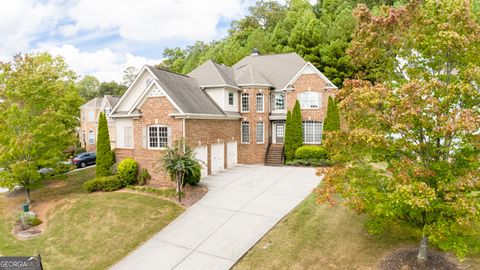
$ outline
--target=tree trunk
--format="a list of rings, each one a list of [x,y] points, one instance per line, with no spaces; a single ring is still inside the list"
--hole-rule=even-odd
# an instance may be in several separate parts
[[[428,237],[427,237],[424,235],[423,235],[421,240],[417,257],[419,261],[424,262],[428,261],[427,260],[428,252]]]
[[[177,187],[178,199],[180,203],[181,201],[181,174],[179,173],[177,173]]]
[[[25,188],[26,194],[25,193],[26,197],[26,204],[31,204],[32,200],[31,199],[30,190],[29,188]]]

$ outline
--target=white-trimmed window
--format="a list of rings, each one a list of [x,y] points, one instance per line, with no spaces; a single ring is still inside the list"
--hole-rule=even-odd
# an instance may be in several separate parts
[[[281,93],[282,94],[275,94],[274,97],[274,109],[277,110],[285,110],[285,94]]]
[[[85,143],[86,141],[86,134],[85,130],[82,130],[82,138],[81,136],[82,140],[82,143]]]
[[[303,92],[298,95],[297,98],[299,100],[301,108],[304,109],[316,109],[320,108],[321,102],[321,96],[319,93],[315,92]]]
[[[228,104],[231,106],[235,105],[234,104],[234,94],[233,92],[229,92],[228,95]]]
[[[153,126],[149,126],[148,129],[148,148],[151,149],[160,149],[167,148],[169,144],[169,128],[166,126],[155,125]]]
[[[85,121],[86,119],[86,114],[84,110],[82,110],[82,120]]]
[[[256,111],[259,112],[264,112],[264,95],[263,93],[259,93],[257,94],[256,95]]]
[[[264,142],[264,123],[262,122],[257,122],[256,127],[256,140],[257,144],[263,144]]]
[[[314,121],[304,121],[303,124],[303,142],[306,144],[319,144],[321,143],[322,135],[323,124],[322,122]]]
[[[89,121],[94,121],[95,119],[95,114],[94,116],[95,112],[93,111],[89,111]]]
[[[126,127],[128,126],[124,127],[124,143],[123,147],[128,148],[132,148],[133,146],[133,128],[131,127]]]
[[[242,93],[241,98],[241,112],[249,112],[249,94],[247,93]]]
[[[89,144],[94,144],[95,142],[95,135],[93,130],[89,130],[89,141],[88,139]]]
[[[250,126],[248,121],[243,121],[241,124],[241,143],[246,144],[248,144],[250,140],[249,131],[250,133]]]
[[[105,111],[105,116],[108,117],[109,117],[111,112],[111,108],[107,107],[106,109],[105,107],[104,113]]]

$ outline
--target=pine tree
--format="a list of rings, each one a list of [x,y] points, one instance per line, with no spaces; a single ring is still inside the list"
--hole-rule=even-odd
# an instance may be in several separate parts
[[[106,176],[111,175],[111,168],[114,163],[114,159],[112,151],[111,151],[109,135],[107,120],[105,115],[102,111],[100,114],[98,128],[97,148],[96,169],[96,177],[102,176]]]
[[[334,98],[330,97],[329,96],[327,115],[324,122],[324,126],[323,130],[326,131],[333,131],[340,130],[340,119],[339,114],[338,103]]]

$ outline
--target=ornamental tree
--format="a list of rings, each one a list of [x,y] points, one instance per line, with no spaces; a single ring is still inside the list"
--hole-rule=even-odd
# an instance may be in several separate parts
[[[26,192],[26,202],[31,203],[30,190],[41,186],[42,177],[37,171],[43,167],[55,168],[65,157],[63,151],[69,146],[74,145],[76,138],[75,128],[78,124],[78,108],[81,104],[81,98],[74,84],[76,76],[68,67],[60,57],[53,57],[45,53],[33,54],[15,55],[12,62],[0,63],[0,167],[4,169],[0,174],[0,186],[10,188],[17,186],[23,187]]]
[[[371,232],[380,232],[389,225],[393,223],[415,229],[422,235],[419,248],[418,260],[426,260],[429,241],[441,249],[453,251],[460,256],[465,256],[469,249],[468,235],[480,221],[480,56],[480,27],[471,14],[468,2],[461,0],[442,1],[426,0],[421,2],[415,1],[402,8],[385,8],[376,17],[363,5],[354,11],[359,22],[349,53],[358,64],[368,68],[371,72],[358,75],[370,81],[355,80],[347,81],[339,92],[340,108],[348,128],[334,133],[326,139],[334,146],[331,153],[334,160],[343,162],[327,172],[325,178],[317,192],[319,203],[337,204],[334,194],[341,193],[345,199],[343,203],[358,212],[366,214],[368,218],[367,226]]]
[[[114,155],[111,150],[109,133],[107,120],[105,114],[101,111],[98,124],[98,130],[96,152],[96,176],[98,177],[111,175],[111,169],[115,161]]]
[[[323,130],[326,131],[335,131],[340,129],[340,118],[339,114],[338,103],[335,99],[330,96],[328,99],[328,105],[327,114],[324,123]]]

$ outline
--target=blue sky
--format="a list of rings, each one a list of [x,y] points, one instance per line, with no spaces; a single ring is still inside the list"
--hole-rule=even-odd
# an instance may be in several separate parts
[[[9,61],[14,53],[46,51],[52,54],[63,56],[70,67],[81,76],[91,74],[102,80],[121,80],[123,70],[129,66],[141,67],[145,64],[155,64],[161,62],[163,50],[167,47],[183,47],[199,40],[208,41],[225,36],[231,21],[242,17],[247,13],[248,7],[254,4],[255,0],[87,0],[76,0],[72,1],[60,0],[0,0],[0,61]]]

